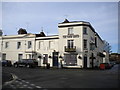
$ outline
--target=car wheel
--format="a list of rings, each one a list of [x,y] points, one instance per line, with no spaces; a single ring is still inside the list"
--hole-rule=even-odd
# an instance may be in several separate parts
[[[17,68],[19,66],[16,64],[13,66]]]

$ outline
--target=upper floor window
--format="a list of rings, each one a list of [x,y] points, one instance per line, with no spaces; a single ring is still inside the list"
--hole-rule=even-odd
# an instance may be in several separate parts
[[[73,28],[68,28],[68,35],[73,34]]]
[[[49,41],[49,47],[50,49],[54,49],[54,42],[53,41]]]
[[[21,42],[17,42],[17,48],[18,50],[21,46]]]
[[[74,46],[74,40],[68,40],[67,42],[68,46],[67,44],[68,48],[73,48]]]
[[[97,48],[97,37],[95,37],[95,45]]]
[[[28,41],[28,49],[32,47],[32,42],[30,41]]]
[[[87,40],[85,38],[83,42],[84,46],[84,49],[87,49]]]
[[[6,54],[4,52],[2,55],[2,60],[6,60]]]
[[[40,41],[39,44],[39,49],[43,49],[44,45],[43,41]]]
[[[8,48],[9,44],[9,42],[5,42],[5,48]]]
[[[87,28],[85,26],[83,29],[83,34],[87,34]]]

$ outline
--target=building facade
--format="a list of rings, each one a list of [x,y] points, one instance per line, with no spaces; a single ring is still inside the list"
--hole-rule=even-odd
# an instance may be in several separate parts
[[[0,36],[0,48],[1,52],[0,59],[3,60],[3,59],[10,60],[14,63],[14,61],[24,59],[34,59],[38,60],[38,65],[41,66],[45,66],[47,62],[48,63],[49,63],[51,67],[61,67],[61,63],[63,66],[64,67],[83,68],[89,68],[99,66],[100,63],[105,62],[109,62],[109,59],[107,51],[104,50],[104,42],[97,33],[94,29],[89,22],[79,21],[73,21],[71,22],[66,19],[65,20],[65,21],[61,23],[58,24],[58,28],[59,34],[57,35],[46,36],[44,33],[45,32],[42,32],[39,34],[22,33],[17,35],[9,36]]]

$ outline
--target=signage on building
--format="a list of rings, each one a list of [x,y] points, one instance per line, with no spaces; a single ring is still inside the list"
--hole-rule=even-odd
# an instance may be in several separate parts
[[[79,38],[79,35],[63,35],[63,38]]]

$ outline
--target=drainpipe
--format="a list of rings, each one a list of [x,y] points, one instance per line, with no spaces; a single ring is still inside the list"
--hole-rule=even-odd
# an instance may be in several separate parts
[[[35,36],[34,47],[35,57],[33,58],[37,59],[36,56],[37,56],[36,49],[36,34]]]
[[[2,59],[2,54],[3,42],[3,36],[1,36],[1,61]]]

